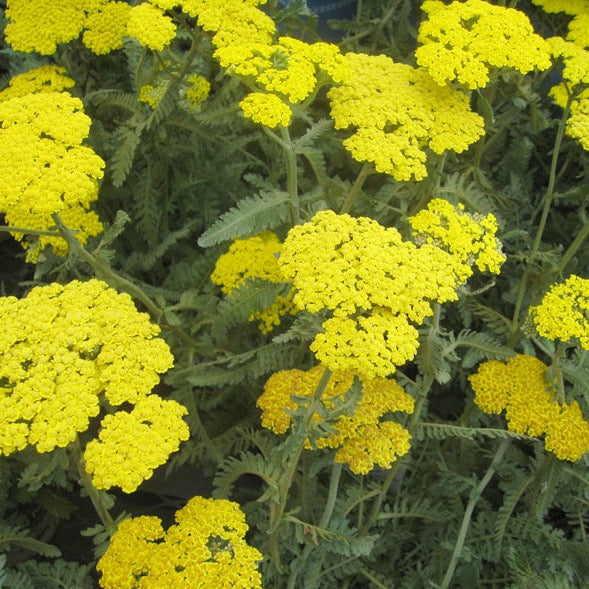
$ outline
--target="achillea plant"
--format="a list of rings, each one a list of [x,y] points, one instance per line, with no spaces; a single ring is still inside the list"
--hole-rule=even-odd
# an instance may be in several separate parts
[[[541,0],[522,4],[477,0],[359,1],[356,16],[325,35],[299,2],[252,0],[8,0],[1,21],[6,35],[1,64],[8,74],[0,96],[0,540],[0,585],[9,587],[90,586],[95,578],[104,589],[186,587],[349,589],[372,587],[584,587],[589,574],[586,535],[589,432],[587,185],[589,177],[587,0]],[[70,546],[79,533],[93,541],[94,551]]]

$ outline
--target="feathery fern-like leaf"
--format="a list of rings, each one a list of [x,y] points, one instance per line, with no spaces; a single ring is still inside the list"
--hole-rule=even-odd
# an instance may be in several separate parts
[[[288,205],[289,195],[285,192],[276,190],[274,191],[263,191],[258,195],[240,200],[237,205],[224,214],[208,229],[198,238],[198,244],[202,247],[209,247],[218,243],[248,234],[255,233],[274,228],[285,222],[288,217],[289,211]]]

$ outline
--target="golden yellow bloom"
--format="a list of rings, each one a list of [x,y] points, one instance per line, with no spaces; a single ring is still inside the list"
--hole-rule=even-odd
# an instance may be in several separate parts
[[[132,493],[145,480],[151,477],[154,469],[165,463],[170,455],[179,449],[180,442],[189,439],[189,428],[181,417],[187,414],[186,408],[173,400],[162,400],[159,396],[151,394],[139,398],[130,412],[120,410],[113,414],[106,415],[102,421],[98,437],[88,443],[84,452],[85,468],[92,476],[93,485],[98,489],[109,489],[114,486],[119,486],[125,493]]]
[[[418,38],[420,45],[416,51],[417,63],[428,70],[431,76],[441,85],[456,80],[470,89],[480,88],[487,85],[491,68],[512,68],[524,74],[536,69],[545,70],[551,66],[550,51],[545,41],[535,33],[527,16],[519,10],[494,5],[484,0],[455,1],[448,5],[436,0],[429,0],[421,5],[429,17],[421,23]]]
[[[192,16],[198,16],[198,23],[206,32],[213,32],[213,43],[217,48],[226,47],[241,47],[258,43],[264,45],[271,44],[276,28],[274,21],[256,6],[265,2],[237,0],[225,0],[221,3],[198,0],[184,0],[182,4],[183,10]]]
[[[6,455],[33,444],[39,452],[48,452],[57,447],[65,447],[75,439],[78,433],[87,430],[90,418],[98,414],[102,394],[112,406],[135,401],[148,394],[159,381],[159,375],[172,367],[173,358],[166,343],[158,337],[159,327],[150,323],[148,314],[138,312],[128,294],[119,294],[98,279],[85,282],[73,281],[64,286],[58,284],[36,287],[24,298],[0,297],[0,413],[2,417],[0,428],[0,454]]]
[[[539,334],[550,339],[559,339],[563,341],[567,341],[574,338],[579,340],[582,347],[589,350],[589,280],[572,274],[564,283],[553,285],[537,307],[530,307],[530,313]]]
[[[419,324],[433,313],[431,303],[457,300],[456,288],[473,273],[463,255],[453,251],[449,252],[429,242],[419,246],[404,240],[396,229],[382,227],[372,219],[338,215],[331,211],[321,211],[309,222],[292,228],[289,232],[278,261],[285,280],[291,280],[295,289],[294,306],[313,313],[327,308],[334,315],[323,322],[324,331],[317,335],[311,346],[318,360],[332,370],[350,370],[367,378],[385,376],[415,356],[418,345],[418,332],[413,323]],[[491,248],[496,253],[495,228],[486,226],[479,229],[479,243],[470,239],[471,250],[478,250],[483,261]],[[486,261],[493,271],[498,271],[497,260],[489,257]]]
[[[261,576],[256,565],[262,558],[261,552],[245,543],[244,537],[248,529],[245,517],[238,504],[230,501],[210,499],[196,496],[175,514],[176,524],[164,531],[160,519],[151,515],[127,519],[120,523],[105,553],[97,564],[97,570],[101,573],[100,586],[104,589],[161,589],[165,587],[184,589],[261,589]]]
[[[289,125],[292,113],[291,108],[276,95],[259,92],[252,92],[245,97],[239,104],[245,117],[250,119],[254,122],[273,128],[280,126],[284,127]]]
[[[148,84],[141,86],[139,90],[137,100],[140,102],[147,104],[153,109],[157,108],[158,105],[168,89],[168,83],[162,79],[156,85]]]
[[[204,76],[197,74],[193,74],[187,78],[187,81],[190,85],[185,94],[186,99],[193,109],[200,110],[201,105],[209,96],[211,86],[209,81]]]
[[[54,65],[46,65],[15,76],[9,80],[8,87],[0,92],[0,100],[1,102],[15,98],[23,97],[33,93],[48,92],[60,92],[74,86],[74,80],[65,75],[66,69],[62,67]]]
[[[408,219],[413,229],[413,235],[448,251],[455,257],[469,266],[475,264],[480,271],[488,271],[498,274],[505,257],[501,252],[501,244],[495,236],[498,227],[494,214],[483,215],[470,215],[464,212],[464,207],[461,203],[456,207],[444,199],[433,199],[427,207]]]
[[[387,469],[395,459],[409,451],[411,434],[397,423],[380,420],[386,413],[401,411],[412,414],[415,401],[393,380],[382,378],[364,380],[362,393],[356,406],[330,423],[330,433],[305,441],[306,448],[337,448],[335,461],[347,463],[355,474],[367,474],[376,464]],[[308,398],[310,402],[325,371],[325,366],[319,365],[307,371],[294,369],[275,373],[266,382],[263,394],[258,398],[257,405],[262,411],[261,421],[263,426],[279,434],[284,433],[290,428],[292,421],[291,414],[301,403],[301,398]],[[350,400],[346,397],[354,381],[354,373],[349,371],[333,372],[320,401],[326,410],[336,411]],[[311,418],[314,423],[324,423],[324,417],[316,411]]]
[[[123,47],[123,37],[125,36],[131,8],[126,2],[111,1],[102,6],[100,10],[89,15],[85,23],[85,31],[83,35],[83,42],[92,52],[98,55],[102,55]]]
[[[483,118],[470,110],[468,96],[451,88],[438,85],[426,72],[403,64],[397,64],[384,55],[374,56],[350,53],[344,56],[351,75],[342,83],[334,86],[328,93],[331,106],[331,113],[336,129],[356,128],[355,132],[344,141],[344,145],[358,161],[373,162],[377,171],[390,174],[397,180],[423,179],[427,176],[425,146],[439,154],[449,150],[460,153],[483,135]]]
[[[535,436],[546,435],[545,446],[547,450],[554,453],[560,459],[575,461],[581,458],[589,449],[589,422],[585,421],[577,402],[567,405],[554,400],[555,391],[546,380],[547,366],[537,358],[525,355],[517,355],[506,363],[495,361],[488,361],[481,364],[477,372],[469,377],[472,386],[475,393],[475,402],[484,412],[500,414],[505,409],[508,429],[513,432]]]
[[[129,36],[133,37],[142,45],[156,51],[161,51],[175,38],[176,32],[176,27],[171,18],[163,14],[161,10],[150,4],[146,3],[142,3],[132,7],[129,12],[126,33]]]
[[[84,26],[87,15],[99,10],[109,0],[7,0],[6,16],[9,20],[5,30],[6,41],[17,51],[30,52],[36,52],[46,55],[55,53],[57,45],[77,39]]]
[[[62,73],[43,68],[39,71],[28,72],[0,95],[0,178],[3,188],[0,198],[0,210],[10,225],[38,230],[46,230],[55,225],[51,215],[58,212],[69,228],[77,231],[77,237],[83,244],[90,236],[99,234],[103,227],[96,214],[89,210],[91,203],[97,199],[99,178],[103,175],[104,161],[90,148],[81,144],[89,132],[91,120],[84,114],[82,101],[65,92],[50,91],[51,85],[68,86]],[[61,237],[42,236],[36,241],[23,243],[29,249],[28,260],[35,261],[40,251],[47,245],[51,245],[56,253],[63,254],[68,250],[65,242]],[[23,94],[23,89],[30,85],[39,89],[35,93]],[[15,238],[20,241],[25,239],[22,233],[14,233]]]

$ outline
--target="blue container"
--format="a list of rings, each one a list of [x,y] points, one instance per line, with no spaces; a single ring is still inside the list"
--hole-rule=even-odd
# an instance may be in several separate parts
[[[358,0],[307,0],[306,2],[310,12],[318,18],[318,33],[324,38],[328,40],[336,40],[342,36],[341,32],[330,28],[328,25],[328,20],[348,20],[353,19],[356,15]],[[279,5],[284,7],[291,3],[293,0],[279,0]]]

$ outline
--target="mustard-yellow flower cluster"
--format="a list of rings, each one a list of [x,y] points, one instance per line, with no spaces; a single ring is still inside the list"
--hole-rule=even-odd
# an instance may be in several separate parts
[[[387,469],[398,458],[410,450],[410,433],[397,423],[381,419],[386,413],[401,411],[412,414],[415,401],[393,380],[375,378],[364,381],[360,399],[351,414],[340,415],[329,426],[331,433],[306,441],[306,448],[337,448],[335,460],[341,463],[347,463],[355,474],[366,474],[377,465]],[[263,394],[258,398],[257,405],[262,411],[261,421],[263,426],[279,434],[284,433],[291,427],[291,413],[301,405],[301,398],[312,398],[326,368],[320,365],[306,371],[294,369],[275,373],[266,382]],[[331,376],[321,399],[323,410],[336,411],[348,402],[346,395],[354,382],[354,374],[350,372],[335,372]],[[311,418],[314,423],[324,423],[324,417],[316,411]]]
[[[278,283],[285,281],[278,263],[278,257],[282,249],[282,244],[273,232],[267,231],[253,237],[245,239],[236,239],[230,247],[227,253],[220,256],[211,275],[212,282],[220,286],[223,293],[230,296],[234,289],[244,284],[248,278],[260,278],[269,282]],[[287,314],[295,313],[296,309],[292,301],[292,293],[285,296],[278,296],[273,304],[266,309],[252,313],[250,321],[261,320],[260,331],[267,333],[280,323],[282,317]]]
[[[527,16],[519,10],[495,5],[483,0],[455,1],[447,5],[437,0],[426,0],[421,7],[429,17],[421,23],[418,38],[419,46],[415,54],[418,65],[427,69],[431,76],[441,85],[456,80],[470,89],[480,88],[487,85],[491,68],[512,68],[524,74],[536,69],[545,70],[551,66],[550,51],[544,39],[535,33]]]
[[[65,76],[62,68],[46,66],[12,78],[9,88],[0,93],[0,179],[2,186],[0,197],[0,212],[4,213],[8,224],[14,227],[44,231],[53,226],[52,214],[58,212],[66,226],[77,231],[76,237],[84,244],[89,236],[102,232],[102,225],[96,214],[88,209],[98,197],[98,181],[103,175],[104,161],[89,147],[82,144],[88,135],[91,121],[84,113],[82,101],[61,90],[74,84]],[[67,251],[66,241],[59,237],[41,235],[36,241],[24,242],[29,261],[36,261],[39,253],[46,245],[51,245],[56,253],[63,254]],[[22,232],[14,232],[15,238],[22,242],[25,238]]]
[[[461,203],[456,207],[444,199],[434,199],[426,207],[409,219],[414,235],[418,240],[422,239],[447,251],[464,264],[464,268],[459,278],[463,282],[473,273],[471,267],[476,264],[477,268],[482,272],[487,271],[498,274],[501,266],[506,259],[501,250],[501,244],[495,235],[498,229],[497,221],[493,213],[483,216],[479,214],[471,215],[464,212],[464,207]]]
[[[106,551],[97,564],[97,570],[102,574],[98,584],[104,589],[161,589],[165,588],[184,589],[261,589],[261,578],[257,564],[263,557],[258,550],[248,545],[244,539],[248,526],[238,504],[227,500],[198,497],[193,498],[175,514],[176,523],[164,531],[160,518],[153,516],[143,516],[127,519],[120,523]]]
[[[534,4],[541,6],[544,11],[548,13],[554,13],[563,12],[570,15],[577,15],[589,12],[589,2],[586,0],[531,0]]]
[[[419,245],[404,240],[396,229],[383,227],[372,219],[338,215],[331,211],[321,211],[309,222],[290,229],[278,261],[285,280],[291,280],[295,289],[294,305],[313,313],[326,309],[333,315],[323,323],[324,331],[316,336],[310,347],[318,360],[332,371],[349,370],[368,379],[389,374],[415,356],[418,346],[418,332],[415,326],[433,313],[431,303],[457,300],[456,287],[466,279],[465,262],[457,256],[430,243]],[[486,226],[481,233],[494,238],[494,231]]]
[[[126,2],[114,0],[7,0],[6,16],[9,21],[5,29],[6,40],[17,51],[36,52],[46,55],[56,53],[57,45],[75,40],[83,30],[83,43],[98,56],[123,47],[123,37],[128,36],[136,38],[139,43],[151,49],[161,51],[175,37],[176,29],[171,19],[163,14],[162,10],[146,2],[131,7]]]
[[[553,285],[537,307],[530,307],[530,313],[539,334],[550,339],[558,339],[565,341],[577,339],[583,348],[589,350],[589,280],[572,274],[564,283]]]
[[[373,162],[377,171],[389,174],[399,181],[414,179],[421,180],[427,176],[425,147],[439,154],[449,150],[460,153],[484,134],[483,119],[470,110],[469,99],[465,94],[451,88],[438,85],[427,72],[402,64],[394,63],[389,57],[382,55],[375,56],[351,53],[344,57],[351,73],[348,79],[329,90],[328,95],[331,106],[331,116],[335,122],[336,129],[356,128],[354,132],[343,144],[357,161]]]
[[[578,461],[589,448],[589,422],[585,421],[578,403],[564,404],[554,400],[555,392],[546,380],[547,366],[537,358],[525,355],[518,355],[505,363],[493,360],[482,363],[477,372],[469,377],[472,386],[475,393],[475,401],[484,412],[499,414],[505,409],[508,429],[516,433],[537,436],[545,435],[545,448],[556,455],[560,460]]]
[[[131,491],[176,449],[179,441],[188,438],[188,429],[180,417],[187,411],[174,401],[162,401],[150,392],[159,381],[159,375],[173,366],[173,358],[166,343],[158,337],[159,327],[151,323],[147,314],[138,312],[128,294],[118,294],[101,281],[91,280],[86,282],[73,281],[66,285],[54,284],[33,288],[25,298],[0,297],[0,454],[8,455],[32,444],[40,453],[67,446],[89,427],[90,418],[98,416],[103,398],[111,407],[129,403],[136,406],[131,413],[108,415],[104,418],[100,440],[89,443],[87,462],[96,473],[95,485],[102,489],[116,484]]]

